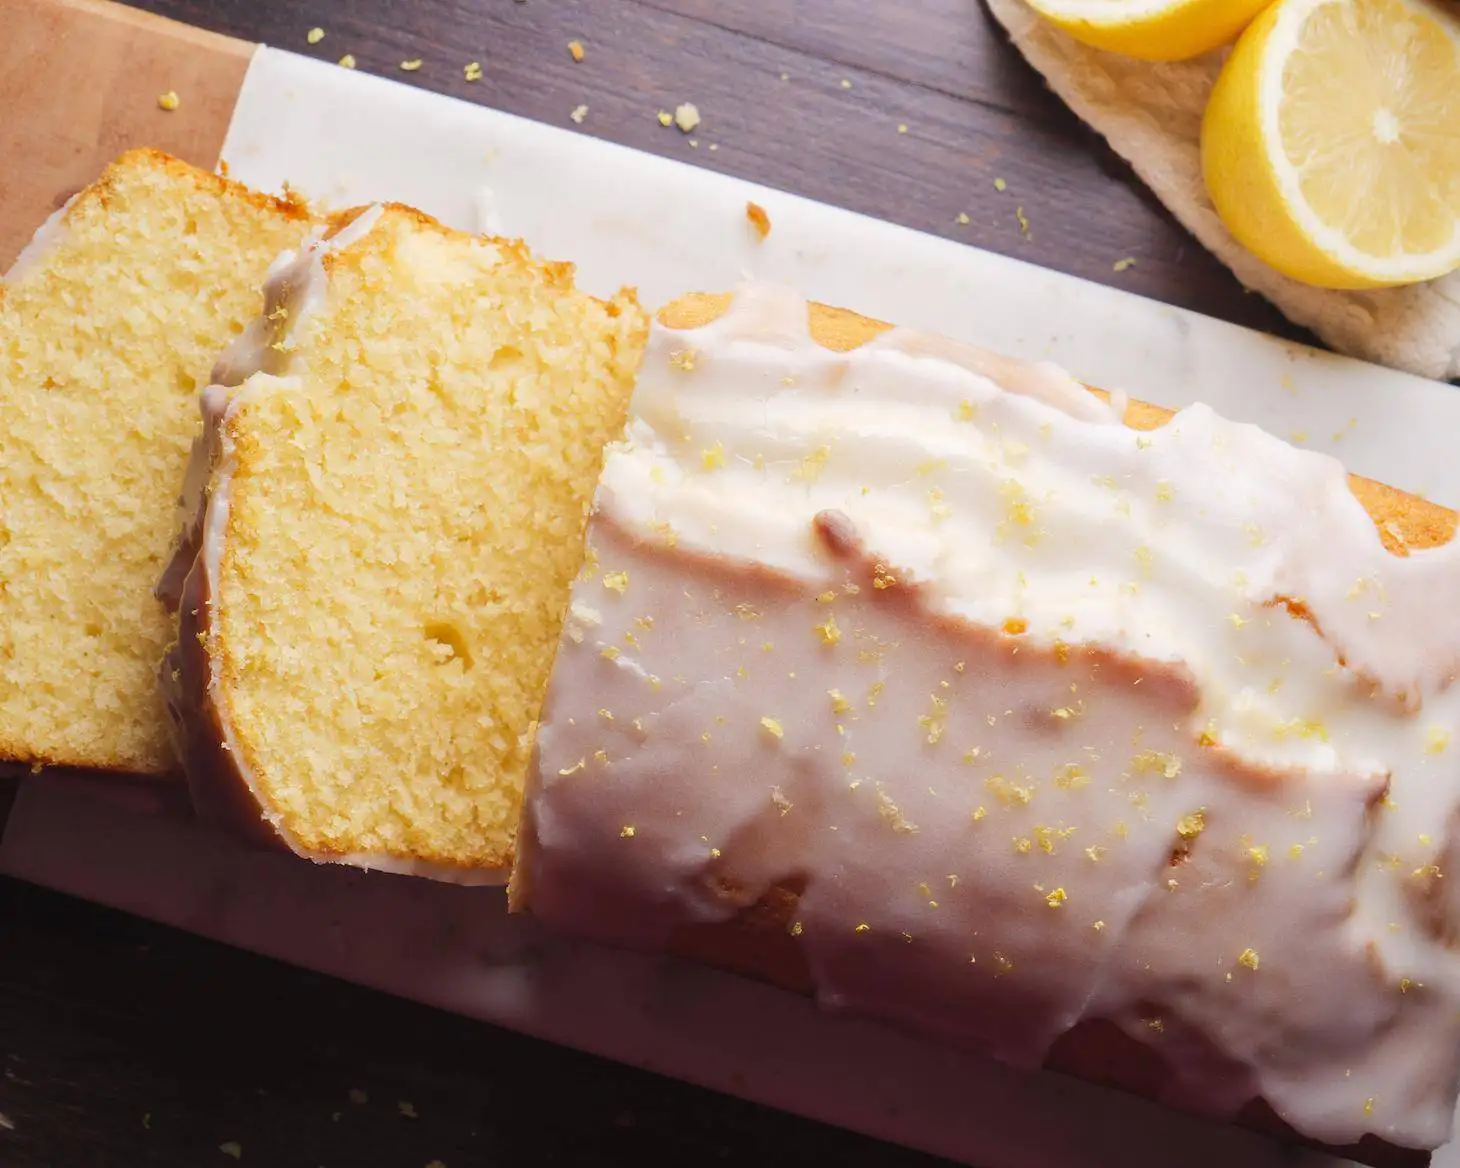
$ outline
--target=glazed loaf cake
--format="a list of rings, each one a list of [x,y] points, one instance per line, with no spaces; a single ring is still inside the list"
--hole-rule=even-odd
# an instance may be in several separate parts
[[[269,263],[308,231],[309,215],[301,207],[264,196],[151,150],[124,154],[44,226],[0,284],[0,759],[157,775],[176,769],[153,676],[172,627],[151,592],[175,535],[176,492],[197,423],[196,399],[218,353],[258,310],[260,286]]]
[[[1176,414],[1095,394],[1058,372],[807,303],[783,289],[752,285],[731,298],[695,296],[669,306],[653,328],[625,438],[609,451],[540,727],[511,900],[552,926],[612,944],[681,953],[816,995],[824,1004],[970,1044],[1018,1067],[1064,1069],[1202,1113],[1272,1126],[1365,1155],[1434,1147],[1449,1137],[1460,1069],[1460,903],[1450,895],[1460,824],[1460,628],[1450,611],[1460,578],[1452,513],[1196,406]]]
[[[310,858],[470,882],[504,882],[510,867],[532,737],[572,580],[580,565],[584,525],[605,446],[621,429],[648,323],[628,291],[605,303],[574,289],[571,266],[540,262],[517,243],[464,235],[408,208],[389,204],[342,215],[298,253],[281,257],[268,283],[263,314],[218,364],[187,492],[195,518],[159,591],[179,616],[178,640],[161,673],[196,809],[204,818]]]

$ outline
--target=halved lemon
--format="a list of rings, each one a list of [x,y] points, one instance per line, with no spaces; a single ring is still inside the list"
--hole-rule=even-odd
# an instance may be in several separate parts
[[[1194,57],[1229,43],[1273,0],[1027,0],[1036,11],[1084,44],[1146,60],[1159,61],[1179,60]]]
[[[1225,225],[1244,246],[1282,273],[1311,285],[1351,289],[1391,286],[1433,279],[1460,266],[1460,10],[1432,0],[1278,0],[1245,31],[1219,75],[1203,119],[1201,146],[1205,184]]]

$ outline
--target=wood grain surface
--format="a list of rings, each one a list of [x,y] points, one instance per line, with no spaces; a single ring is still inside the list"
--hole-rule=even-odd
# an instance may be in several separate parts
[[[1306,340],[1194,243],[1134,180],[1124,165],[1048,93],[975,0],[381,0],[155,0],[144,7],[201,27],[335,61],[351,53],[359,68],[559,125],[586,104],[582,131],[843,206],[1255,327]],[[900,1166],[932,1162],[903,1151],[352,987],[33,888],[0,880],[0,1165],[4,1168],[169,1168],[238,1162],[284,1168],[669,1164]],[[59,127],[39,165],[71,166],[78,186],[113,147],[94,100],[101,90],[141,103],[173,88],[187,104],[228,88],[206,50],[160,75],[119,39],[96,74],[69,71],[75,32],[21,48],[7,35],[6,14],[53,0],[0,0],[0,160],[26,129],[7,101],[25,70],[51,79],[57,105],[29,111]],[[217,146],[186,139],[187,123],[158,114],[158,143],[198,158]],[[704,120],[691,135],[661,126],[655,114],[690,101]],[[0,166],[0,231],[24,231],[14,219],[44,212],[5,204],[6,170]],[[482,79],[468,82],[463,68],[480,62]]]

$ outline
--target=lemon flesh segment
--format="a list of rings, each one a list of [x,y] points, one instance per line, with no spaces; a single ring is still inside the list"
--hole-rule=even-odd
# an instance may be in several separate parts
[[[1230,43],[1272,0],[1028,0],[1034,10],[1084,44],[1148,61],[1186,60]]]
[[[1429,0],[1281,0],[1250,25],[1220,73],[1202,123],[1202,157],[1205,182],[1220,216],[1237,239],[1261,259],[1290,277],[1318,286],[1357,289],[1407,284],[1434,278],[1460,266],[1460,19]]]

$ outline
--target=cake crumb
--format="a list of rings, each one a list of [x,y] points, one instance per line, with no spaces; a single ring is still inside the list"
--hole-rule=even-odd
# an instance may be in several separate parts
[[[897,132],[900,134],[906,134],[908,131],[908,127],[906,123],[900,123],[897,128]]]
[[[582,124],[588,115],[589,107],[587,104],[580,104],[571,111],[570,116],[571,120],[576,124]]]
[[[419,1118],[418,1113],[414,1105],[408,1101],[400,1100],[397,1104],[398,1113],[404,1117],[414,1119]]]
[[[783,739],[784,731],[782,725],[777,719],[768,716],[764,716],[760,721],[763,728],[776,739]]]
[[[170,112],[177,110],[181,104],[180,99],[175,91],[168,91],[158,95],[157,104],[162,110]]]
[[[355,69],[357,64],[356,59],[352,54],[347,53],[340,58],[338,62],[339,66],[348,69]]]
[[[790,80],[790,76],[788,72],[781,72],[780,75],[780,80],[783,82],[787,82]]]
[[[401,61],[399,67],[402,71],[409,72],[414,72],[419,70],[424,62],[419,58],[414,58]]]
[[[569,52],[574,62],[583,62],[585,55],[585,50],[581,41],[573,40],[568,45]]]
[[[657,112],[656,117],[660,125],[667,128],[673,124],[673,116],[666,111],[661,110]]]
[[[236,1160],[241,1160],[242,1152],[241,1144],[236,1141],[228,1141],[219,1145],[219,1152]]]
[[[746,201],[746,217],[757,233],[759,238],[763,240],[771,233],[771,222],[767,212],[762,206],[753,201]]]
[[[144,1130],[151,1130],[151,1125],[152,1113],[147,1111],[142,1117],[142,1126]]]
[[[697,107],[692,103],[686,102],[681,104],[676,108],[673,119],[674,123],[683,133],[688,134],[694,131],[701,123],[701,117]]]
[[[311,45],[317,44],[324,38],[326,34],[324,29],[320,27],[314,27],[309,30],[306,37],[307,43]]]
[[[1026,242],[1032,241],[1032,235],[1029,222],[1025,214],[1023,206],[1019,204],[1016,208],[1015,213],[1020,232]]]
[[[1007,188],[1007,182],[1001,177],[995,177],[993,181],[993,185],[996,191],[1001,192],[1005,191]]]
[[[483,76],[483,69],[480,62],[472,61],[465,65],[463,69],[464,79],[468,82],[474,82],[480,80]]]
[[[1137,265],[1137,260],[1133,257],[1125,257],[1115,261],[1112,266],[1112,270],[1117,273],[1121,273]]]
[[[840,85],[842,89],[852,89],[852,83],[850,79],[844,79],[841,80]]]
[[[956,217],[957,224],[961,226],[967,226],[971,222],[969,215],[965,212],[959,212]]]

